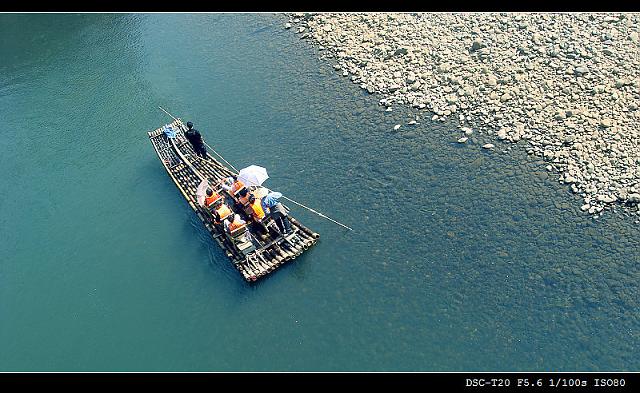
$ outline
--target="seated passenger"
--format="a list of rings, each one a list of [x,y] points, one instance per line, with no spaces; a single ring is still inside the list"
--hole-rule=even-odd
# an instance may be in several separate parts
[[[212,213],[214,217],[217,224],[221,224],[228,216],[232,214],[231,210],[221,198],[213,205],[213,211]]]
[[[205,207],[208,208],[220,199],[222,198],[218,193],[214,192],[211,188],[207,188],[206,193],[206,197],[204,203]]]
[[[224,226],[226,231],[231,234],[233,231],[246,225],[246,222],[241,218],[239,214],[236,214],[228,216],[227,220],[224,221]]]
[[[234,181],[234,176],[231,176],[226,178],[221,181],[221,186],[225,191],[229,192],[235,180]]]
[[[234,198],[238,196],[239,192],[242,190],[246,190],[246,188],[243,182],[239,180],[234,176],[234,182],[231,187],[229,191],[230,193]]]
[[[261,236],[263,240],[266,239],[268,233],[269,233],[268,229],[263,221],[265,217],[265,213],[261,205],[260,199],[257,199],[254,195],[250,194],[249,199],[249,204],[247,207],[247,214],[252,220],[252,226],[253,230]]]
[[[221,186],[222,188],[235,198],[238,196],[239,191],[246,188],[243,182],[237,179],[237,176],[233,175],[233,176],[228,177],[222,181]]]
[[[238,195],[239,195],[238,201],[244,208],[244,206],[248,206],[250,202],[249,201],[251,195],[247,189],[245,188],[244,188],[239,191]]]
[[[254,195],[250,195],[249,200],[249,202],[251,210],[251,215],[254,220],[258,222],[260,222],[264,219],[265,215],[265,213],[261,203],[261,200],[256,198]]]

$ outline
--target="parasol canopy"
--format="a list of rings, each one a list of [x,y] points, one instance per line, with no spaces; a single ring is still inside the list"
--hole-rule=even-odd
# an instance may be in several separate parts
[[[250,186],[260,186],[263,182],[269,178],[266,168],[255,165],[251,165],[251,166],[241,169],[237,176],[238,180],[242,181],[245,185]]]
[[[209,183],[207,179],[204,179],[198,186],[196,192],[197,201],[200,206],[204,206],[204,202],[206,197],[206,191],[208,187],[209,189]]]

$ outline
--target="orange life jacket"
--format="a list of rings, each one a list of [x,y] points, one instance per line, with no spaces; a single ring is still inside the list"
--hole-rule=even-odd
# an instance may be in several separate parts
[[[227,205],[223,203],[221,206],[216,209],[216,211],[218,215],[220,220],[224,220],[226,218],[232,213],[228,206]]]
[[[249,200],[251,195],[250,193],[247,193],[245,197],[240,196],[238,199],[239,202],[244,206],[248,205],[249,204]]]
[[[231,187],[230,192],[231,194],[235,196],[235,194],[243,188],[245,187],[244,183],[242,181],[238,180],[236,180]]]
[[[261,205],[261,197],[260,199],[256,198],[251,206],[253,212],[252,216],[253,215],[254,219],[261,220],[265,217],[265,213]]]
[[[220,196],[219,194],[214,192],[212,196],[207,196],[205,199],[205,206],[208,207],[218,199],[220,198]]]
[[[235,230],[245,225],[245,223],[241,221],[236,221],[234,217],[234,221],[228,226],[229,232],[233,232]]]

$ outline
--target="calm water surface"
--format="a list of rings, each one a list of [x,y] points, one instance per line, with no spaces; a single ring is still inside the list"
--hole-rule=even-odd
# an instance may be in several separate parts
[[[4,371],[399,370],[640,370],[640,241],[634,220],[612,212],[594,220],[579,212],[580,200],[544,172],[544,166],[520,149],[483,151],[484,138],[474,134],[467,146],[457,145],[455,126],[431,122],[427,113],[417,126],[405,126],[414,113],[401,108],[385,113],[376,101],[318,59],[319,52],[284,28],[282,14],[142,14],[28,15],[0,14],[0,324],[0,370]],[[295,216],[322,235],[320,242],[303,256],[254,286],[246,283],[202,227],[165,172],[145,134],[169,121],[157,104],[194,123],[212,145],[237,167],[256,164],[269,168],[268,185],[355,228],[352,233],[294,206]]]

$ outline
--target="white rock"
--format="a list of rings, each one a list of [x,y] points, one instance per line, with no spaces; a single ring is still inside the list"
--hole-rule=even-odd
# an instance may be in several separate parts
[[[493,144],[489,143],[488,143],[484,145],[483,144],[482,148],[487,149],[491,149],[495,147]]]
[[[585,74],[589,72],[589,69],[585,66],[579,66],[574,69],[574,73],[577,75],[580,75]]]
[[[398,130],[401,126],[402,125],[398,124],[393,127],[394,130]]]
[[[638,193],[633,193],[628,195],[627,201],[631,203],[640,203],[640,194]]]
[[[286,23],[285,25],[285,29],[290,29],[292,26],[292,24],[290,23]]]
[[[457,142],[460,143],[464,143],[469,139],[466,137],[462,137],[458,139]]]
[[[501,96],[500,95],[500,100],[501,102],[505,102],[511,99],[513,97],[508,93],[506,93]]]
[[[599,202],[610,203],[614,202],[618,199],[614,196],[610,196],[598,194],[596,198]]]

